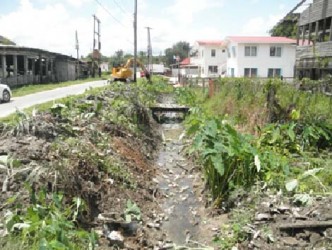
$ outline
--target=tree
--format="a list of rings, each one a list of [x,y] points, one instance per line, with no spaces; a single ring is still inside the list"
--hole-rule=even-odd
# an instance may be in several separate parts
[[[292,38],[296,38],[297,32],[297,24],[299,16],[299,14],[290,14],[274,26],[269,32],[271,36],[280,36]]]
[[[114,55],[109,58],[109,61],[111,65],[118,65],[123,64],[125,60],[124,55],[124,51],[122,50],[119,50],[115,51]]]
[[[119,59],[123,58],[124,54],[124,51],[120,49],[121,50],[116,51],[115,53],[115,57]]]
[[[9,45],[16,45],[14,42],[5,37],[0,35],[0,44]]]
[[[139,51],[138,54],[138,60],[144,64],[144,62],[145,62],[147,57],[147,53],[144,51]]]
[[[184,41],[180,41],[173,45],[172,48],[167,48],[165,51],[165,60],[167,65],[173,64],[177,62],[174,59],[175,56],[178,56],[180,59],[180,61],[188,57],[190,49],[190,45],[189,43]]]

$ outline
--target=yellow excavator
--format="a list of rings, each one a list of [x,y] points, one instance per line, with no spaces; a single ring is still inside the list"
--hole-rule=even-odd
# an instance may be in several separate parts
[[[113,66],[112,71],[111,78],[113,79],[110,81],[118,81],[127,82],[131,80],[133,76],[133,72],[131,68],[133,67],[134,59],[135,58],[131,58],[129,59],[128,59],[125,65],[123,65],[116,67]],[[146,78],[150,83],[150,74],[143,64],[138,60],[136,58],[136,65],[141,68],[141,77],[146,77]]]

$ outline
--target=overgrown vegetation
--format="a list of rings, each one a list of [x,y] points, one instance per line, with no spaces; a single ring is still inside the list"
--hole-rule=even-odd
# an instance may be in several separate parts
[[[0,179],[3,193],[0,212],[4,218],[0,244],[0,249],[94,249],[97,243],[97,237],[93,230],[95,217],[101,212],[110,212],[120,206],[127,220],[140,220],[142,216],[138,203],[150,195],[140,191],[147,188],[152,174],[147,166],[158,141],[151,123],[146,107],[155,101],[158,91],[168,91],[165,82],[159,79],[152,85],[144,81],[134,85],[116,83],[108,87],[90,90],[85,94],[78,97],[69,97],[45,106],[41,112],[33,108],[30,113],[18,112],[11,123],[1,124],[1,140],[5,143],[17,143],[11,138],[20,138],[20,143],[16,147],[31,146],[20,150],[29,152],[22,155],[19,150],[12,155],[6,155],[7,159],[16,159],[0,163]],[[114,199],[110,185],[116,186],[117,199]],[[42,149],[28,153],[38,144],[42,145]],[[134,200],[130,201],[126,193],[135,193]],[[13,190],[18,194],[13,198],[9,198]]]
[[[300,90],[291,85],[276,79],[263,80],[242,78],[229,79],[225,78],[216,82],[216,92],[214,97],[208,98],[206,93],[199,89],[184,89],[176,91],[179,100],[193,106],[189,117],[186,121],[187,135],[192,137],[193,142],[189,149],[189,153],[195,156],[197,160],[201,163],[207,185],[211,193],[211,199],[218,207],[228,201],[230,196],[239,189],[249,190],[258,183],[266,189],[278,191],[291,195],[296,194],[319,194],[331,192],[330,186],[332,177],[330,169],[332,140],[331,97],[325,94],[326,88],[321,92],[321,82],[306,82],[302,81]],[[226,249],[243,240],[243,236],[234,227],[231,231],[233,236],[222,243]],[[240,225],[236,222],[232,227]]]
[[[79,249],[84,248],[91,249],[95,249],[97,241],[97,236],[93,231],[89,232],[82,230],[76,229],[77,217],[84,208],[84,204],[80,198],[75,198],[70,206],[65,204],[63,195],[55,193],[47,195],[46,191],[42,190],[36,193],[30,187],[30,198],[31,204],[25,209],[18,204],[13,212],[9,211],[5,214],[5,225],[9,235],[8,242],[17,241],[19,245],[18,249]],[[7,202],[13,203],[16,201],[12,199]],[[8,248],[10,245],[4,245]]]

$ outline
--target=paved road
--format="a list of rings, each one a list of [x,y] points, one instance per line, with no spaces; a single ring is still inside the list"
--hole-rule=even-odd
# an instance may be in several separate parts
[[[106,85],[106,80],[100,80],[102,81],[97,81],[74,85],[66,87],[59,88],[52,90],[41,92],[20,97],[15,97],[8,103],[0,103],[0,118],[5,117],[16,111],[17,109],[22,110],[26,108],[30,107],[34,105],[43,103],[71,95],[76,95],[84,93],[85,90],[91,87],[98,87]]]

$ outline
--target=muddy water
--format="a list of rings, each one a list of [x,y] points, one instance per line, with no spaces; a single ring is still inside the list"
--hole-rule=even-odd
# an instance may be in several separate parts
[[[167,219],[163,224],[163,229],[167,235],[167,239],[178,245],[184,245],[196,240],[195,239],[197,235],[200,221],[199,211],[202,206],[202,202],[197,198],[194,192],[194,184],[200,176],[192,174],[193,164],[183,156],[182,151],[185,143],[182,140],[184,129],[181,123],[173,123],[179,120],[175,118],[180,114],[173,113],[163,114],[171,117],[168,124],[167,122],[161,125],[161,133],[163,134],[164,146],[160,151],[157,163],[161,171],[161,173],[158,177],[159,188],[162,192],[165,198],[161,204]]]

